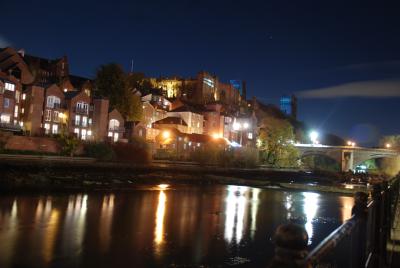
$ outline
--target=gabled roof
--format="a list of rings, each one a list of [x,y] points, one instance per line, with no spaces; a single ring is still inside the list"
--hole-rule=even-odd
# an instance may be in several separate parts
[[[88,82],[92,82],[92,80],[88,78],[83,77],[74,75],[69,75],[69,79],[71,83],[74,87],[74,88],[79,89],[84,85],[84,83]]]
[[[175,124],[180,125],[187,126],[187,124],[182,118],[178,117],[167,117],[165,118],[154,122],[154,124]]]
[[[65,98],[67,99],[71,99],[78,95],[78,94],[82,92],[80,91],[66,91],[68,92],[64,92]]]

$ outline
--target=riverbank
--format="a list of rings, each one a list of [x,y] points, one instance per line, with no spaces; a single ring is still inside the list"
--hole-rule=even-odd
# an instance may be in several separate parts
[[[294,190],[337,192],[348,194],[352,194],[355,190],[337,183],[339,174],[324,172],[310,172],[291,170],[284,170],[260,168],[256,169],[223,168],[215,167],[207,167],[169,163],[156,162],[150,165],[139,165],[135,166],[121,163],[107,163],[97,162],[87,158],[53,158],[33,157],[23,158],[13,157],[0,159],[0,167],[2,174],[0,181],[0,190],[5,192],[24,191],[85,191],[108,190],[128,190],[138,184],[170,184],[174,183],[189,184],[229,184],[264,187],[284,188]]]

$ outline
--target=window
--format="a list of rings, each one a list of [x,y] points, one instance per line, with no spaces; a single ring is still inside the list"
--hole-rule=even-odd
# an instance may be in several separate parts
[[[52,127],[52,134],[58,134],[58,125],[57,124],[53,124]]]
[[[109,122],[109,129],[112,130],[118,130],[120,124],[118,120],[114,119],[111,119]]]
[[[87,132],[86,129],[82,129],[81,132],[81,138],[82,140],[86,140],[86,136]]]
[[[90,90],[89,89],[85,89],[84,91],[86,94],[86,95],[90,97]]]
[[[45,110],[45,121],[51,121],[51,110]]]
[[[84,116],[82,118],[82,126],[85,127],[87,126],[87,118],[88,117]]]
[[[18,116],[18,106],[15,106],[14,111],[14,117],[17,118]]]
[[[75,124],[76,126],[80,125],[80,115],[75,115]]]
[[[53,116],[53,121],[55,122],[59,122],[60,116],[59,115],[59,111],[54,111]]]
[[[88,109],[89,105],[87,103],[83,102],[79,102],[76,104],[77,112],[86,113],[86,114],[88,113]]]
[[[118,141],[119,135],[118,133],[114,133],[114,136],[113,141],[116,142]]]
[[[26,94],[24,92],[22,95],[22,100],[25,100],[26,98]]]
[[[49,123],[45,123],[44,126],[45,130],[45,134],[49,134],[50,132],[50,124]]]
[[[112,137],[113,135],[113,133],[112,132],[108,132],[108,137]]]
[[[6,114],[2,114],[0,118],[0,122],[3,123],[10,123],[11,121],[11,119],[10,115]]]
[[[20,94],[21,96],[20,91],[16,91],[15,93],[15,97],[16,103],[19,103],[20,99]]]
[[[90,130],[88,130],[87,133],[88,136],[91,136],[92,135],[92,131]]]
[[[24,108],[21,108],[21,113],[24,114]]]
[[[91,125],[92,125],[92,118],[89,118],[88,120],[88,124]]]
[[[4,98],[3,104],[4,108],[9,108],[10,104],[10,99],[6,98]]]
[[[14,91],[15,91],[15,85],[11,83],[6,82],[5,85],[5,90]]]
[[[48,96],[47,99],[47,107],[50,108],[60,108],[60,102],[61,104],[60,98],[59,98],[55,96]]]
[[[248,139],[253,139],[253,133],[249,132],[248,135]]]
[[[79,128],[75,128],[74,131],[74,133],[77,135],[75,136],[79,136]]]

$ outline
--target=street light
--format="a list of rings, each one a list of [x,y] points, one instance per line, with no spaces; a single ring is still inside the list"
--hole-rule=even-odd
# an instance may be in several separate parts
[[[170,138],[170,132],[168,131],[163,131],[162,135],[164,139],[166,139]]]
[[[318,143],[318,139],[317,141],[319,134],[319,133],[315,131],[311,131],[309,134],[310,139],[313,144],[317,144]]]
[[[391,148],[393,146],[389,143],[386,143],[385,146],[387,148]]]

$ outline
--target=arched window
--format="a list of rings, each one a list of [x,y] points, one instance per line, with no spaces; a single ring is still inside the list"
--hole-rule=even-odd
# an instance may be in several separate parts
[[[109,129],[112,130],[118,130],[120,123],[119,121],[115,119],[111,119],[109,122]]]

